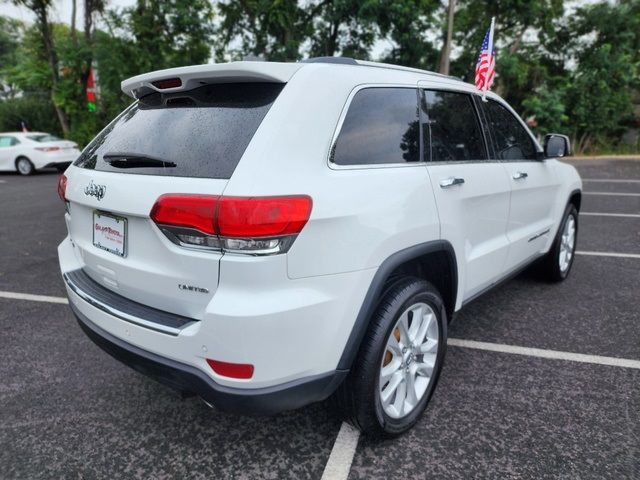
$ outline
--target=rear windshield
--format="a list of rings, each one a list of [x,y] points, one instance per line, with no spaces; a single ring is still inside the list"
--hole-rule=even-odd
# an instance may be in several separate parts
[[[166,93],[154,93],[141,98],[118,117],[89,144],[74,164],[78,167],[103,171],[152,175],[229,179],[251,139],[284,85],[272,83],[208,84],[186,92]]]
[[[26,135],[27,138],[34,141],[39,142],[45,142],[58,141],[62,140],[60,138],[53,135],[47,134],[35,134],[33,135]]]

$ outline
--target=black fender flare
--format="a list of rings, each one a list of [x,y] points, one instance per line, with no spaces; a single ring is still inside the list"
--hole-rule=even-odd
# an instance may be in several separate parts
[[[340,359],[337,366],[337,370],[345,370],[350,369],[357,354],[373,313],[377,307],[383,293],[385,284],[393,271],[401,265],[430,253],[442,252],[450,255],[451,275],[453,283],[453,290],[452,310],[455,309],[458,285],[457,263],[455,252],[452,245],[447,240],[436,240],[412,246],[396,252],[382,262],[375,274],[368,289]]]

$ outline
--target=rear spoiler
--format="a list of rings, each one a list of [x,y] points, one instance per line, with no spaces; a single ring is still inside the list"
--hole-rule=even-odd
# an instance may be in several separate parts
[[[286,63],[242,61],[222,64],[208,64],[174,68],[156,71],[136,76],[122,81],[121,88],[124,93],[134,98],[139,98],[150,93],[161,91],[166,92],[175,92],[189,90],[205,84],[216,83],[265,82],[286,83],[298,69],[305,65],[298,63]]]

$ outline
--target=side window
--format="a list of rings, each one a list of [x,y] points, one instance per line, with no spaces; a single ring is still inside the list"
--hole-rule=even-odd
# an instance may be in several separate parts
[[[352,100],[331,154],[331,161],[337,165],[389,164],[415,162],[420,161],[418,104],[416,90],[409,88],[383,88],[373,87],[359,90]]]
[[[453,161],[486,160],[487,155],[483,136],[472,99],[469,94],[454,92],[425,90],[423,107],[427,128],[425,128],[425,148],[427,159],[430,151],[430,161]]]
[[[516,117],[511,112],[498,102],[491,100],[484,104],[484,109],[492,132],[497,159],[504,160],[535,160],[537,157],[535,145],[531,137]]]
[[[13,146],[18,144],[19,142],[13,137],[3,136],[5,137],[0,137],[0,148],[3,147],[8,147]]]

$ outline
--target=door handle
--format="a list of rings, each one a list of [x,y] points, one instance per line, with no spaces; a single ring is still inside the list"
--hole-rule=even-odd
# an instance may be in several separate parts
[[[447,188],[458,185],[461,185],[465,183],[465,181],[463,178],[455,177],[450,177],[440,181],[440,184],[441,188]]]
[[[521,172],[519,171],[515,173],[514,173],[512,177],[514,180],[518,180],[527,178],[528,176],[529,175],[525,172]]]

